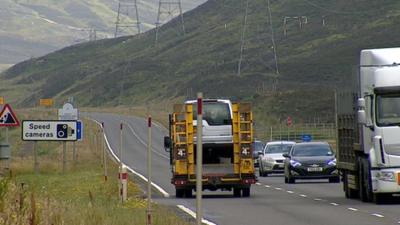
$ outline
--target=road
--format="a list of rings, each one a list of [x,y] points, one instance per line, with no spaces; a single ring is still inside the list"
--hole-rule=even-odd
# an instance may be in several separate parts
[[[364,203],[358,200],[351,200],[344,197],[341,184],[331,184],[324,180],[320,181],[300,181],[295,184],[285,184],[281,175],[266,177],[260,177],[258,183],[251,188],[251,198],[234,198],[231,192],[205,192],[203,197],[204,217],[210,224],[227,225],[263,225],[267,224],[276,225],[286,225],[290,224],[303,225],[357,225],[400,224],[400,201],[396,199],[393,203],[384,205],[376,205],[372,203]],[[109,114],[91,113],[88,117],[105,124],[105,131],[110,147],[117,156],[119,152],[120,134],[119,125],[121,121],[125,124],[123,132],[123,162],[139,174],[146,176],[147,136],[147,124],[144,118],[121,116]],[[152,142],[153,150],[153,172],[152,176],[154,183],[167,193],[155,195],[155,201],[165,205],[178,206],[195,211],[195,197],[188,199],[175,199],[175,188],[170,182],[169,154],[163,149],[163,136],[167,134],[167,129],[157,125],[153,128],[153,138]]]

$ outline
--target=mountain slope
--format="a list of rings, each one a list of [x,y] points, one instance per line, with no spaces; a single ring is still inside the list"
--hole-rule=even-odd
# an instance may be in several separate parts
[[[114,33],[118,7],[118,0],[60,0],[56,1],[50,0],[2,0],[0,8],[0,64],[12,64],[33,57],[40,56],[69,45],[88,41],[90,29],[96,29],[98,38],[114,37]],[[158,0],[139,0],[138,5],[139,17],[141,21],[141,30],[147,30],[153,28],[157,17],[158,5]],[[191,0],[182,2],[184,11],[194,8],[206,0]],[[128,18],[124,21],[133,21]]]
[[[181,35],[179,20],[174,20],[162,27],[158,46],[154,42],[154,30],[137,37],[128,37],[99,41],[70,47],[44,57],[27,61],[17,65],[5,72],[1,77],[5,84],[15,87],[23,87],[25,94],[16,94],[4,86],[0,91],[14,96],[14,101],[22,105],[33,105],[39,98],[54,97],[61,101],[72,94],[81,105],[116,105],[120,103],[127,105],[144,104],[149,101],[155,103],[181,99],[198,91],[203,91],[207,97],[230,97],[240,100],[253,102],[261,117],[285,118],[290,115],[305,119],[316,114],[333,115],[333,89],[349,87],[356,71],[359,51],[365,48],[390,47],[399,45],[398,37],[400,32],[397,22],[400,16],[400,2],[395,0],[379,1],[354,0],[322,1],[313,0],[279,1],[270,1],[279,63],[280,75],[275,74],[275,64],[272,48],[267,5],[265,0],[257,0],[249,1],[249,5],[241,75],[237,74],[242,26],[246,6],[245,1],[233,0],[211,0],[185,15],[186,36]],[[300,29],[298,21],[292,20],[287,23],[288,36],[283,35],[283,17],[307,16],[308,22]],[[325,26],[321,23],[325,18]]]

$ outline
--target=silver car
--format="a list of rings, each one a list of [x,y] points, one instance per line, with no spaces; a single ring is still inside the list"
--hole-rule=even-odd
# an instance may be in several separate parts
[[[287,141],[276,141],[272,142],[268,142],[265,147],[262,154],[259,157],[259,176],[268,176],[268,174],[275,173],[283,173],[284,171],[284,162],[285,158],[283,156],[284,153],[288,153],[293,145],[295,144],[295,142]]]

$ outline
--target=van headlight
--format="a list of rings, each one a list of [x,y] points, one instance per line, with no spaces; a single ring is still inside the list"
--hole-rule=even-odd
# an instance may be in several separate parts
[[[384,171],[379,171],[376,176],[377,179],[384,181],[395,182],[395,176],[394,172]]]

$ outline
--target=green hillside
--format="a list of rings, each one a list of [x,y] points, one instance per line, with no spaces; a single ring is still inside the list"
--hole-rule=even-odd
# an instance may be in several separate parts
[[[114,37],[115,25],[117,14],[119,0],[2,0],[0,10],[0,70],[8,64],[14,64],[33,57],[41,56],[70,45],[89,41],[90,30],[95,28],[97,38]],[[158,7],[159,0],[141,0],[137,3],[141,30],[145,31],[153,28],[157,17]],[[182,5],[184,11],[192,9],[206,0],[191,0],[185,1]],[[136,19],[131,10],[130,17],[122,16],[123,23],[134,22]],[[125,34],[132,34],[137,31],[134,29],[124,29]],[[127,7],[122,7],[125,16]],[[171,18],[163,16],[162,20],[166,20]]]
[[[242,26],[246,7],[246,1],[232,0],[211,0],[185,15],[186,36],[181,35],[179,20],[175,20],[163,26],[160,32],[160,42],[156,46],[154,40],[154,30],[140,36],[103,40],[91,43],[72,46],[44,57],[34,59],[18,64],[1,75],[0,93],[10,96],[11,100],[21,106],[33,105],[41,98],[56,98],[60,103],[69,96],[74,96],[79,105],[94,106],[123,104],[128,106],[145,104],[149,101],[155,104],[182,99],[199,91],[203,91],[206,97],[227,97],[239,100],[253,102],[260,118],[264,120],[268,118],[285,118],[290,115],[296,118],[307,119],[317,114],[325,117],[332,115],[334,90],[350,87],[357,68],[359,50],[366,48],[393,47],[399,45],[400,29],[397,22],[400,18],[400,2],[395,0],[376,1],[356,0],[319,1],[315,0],[287,0],[283,1],[271,0],[272,21],[275,34],[280,74],[276,74],[271,41],[271,34],[266,0],[250,0],[249,5],[241,76],[237,74]],[[290,20],[287,24],[288,36],[283,36],[283,17],[306,16],[308,21],[300,30],[297,20]],[[324,17],[325,25],[321,24]]]

